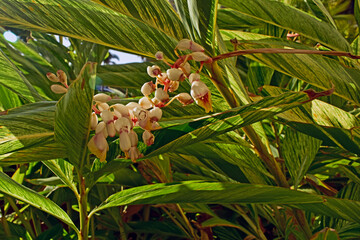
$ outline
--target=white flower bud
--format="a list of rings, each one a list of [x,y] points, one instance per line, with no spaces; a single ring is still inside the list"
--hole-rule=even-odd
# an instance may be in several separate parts
[[[151,130],[155,130],[159,128],[160,128],[160,124],[156,121],[152,121],[151,124]]]
[[[109,110],[103,110],[100,115],[105,123],[108,124],[114,120],[113,117],[114,117],[111,111]]]
[[[103,134],[98,134],[100,135],[95,135],[94,138],[94,142],[97,148],[101,151],[107,150],[108,146],[108,144],[105,137],[104,138]]]
[[[136,161],[137,158],[138,160],[140,153],[137,147],[136,146],[132,146],[129,151],[130,158],[133,162],[137,162]]]
[[[105,110],[109,110],[110,107],[109,106],[107,103],[99,103],[97,106],[98,108],[101,112]]]
[[[138,136],[132,129],[129,133],[130,141],[131,141],[131,145],[132,147],[136,147],[138,144]]]
[[[185,93],[181,93],[175,96],[175,97],[179,102],[183,104],[183,106],[189,105],[190,104],[194,102],[194,101],[190,95],[191,94]]]
[[[188,75],[191,73],[191,65],[187,62],[182,66],[182,70],[183,69],[185,74]]]
[[[153,99],[152,97],[152,102],[156,105],[158,105],[161,101],[155,97]]]
[[[202,52],[193,52],[192,54],[191,52],[192,59],[196,61],[203,62],[205,62],[211,60],[211,58],[204,53]]]
[[[208,86],[207,88],[206,84],[201,81],[193,81],[191,87],[191,96],[195,99],[200,98],[207,94],[209,91]]]
[[[174,92],[178,89],[180,84],[179,81],[171,81],[168,89],[169,92]]]
[[[98,123],[95,129],[95,134],[98,134],[103,133],[106,127],[106,126],[105,122],[101,122],[99,123]]]
[[[68,91],[67,88],[64,87],[60,85],[56,84],[52,85],[50,86],[52,87],[50,87],[53,92],[57,94],[62,94],[67,92]]]
[[[111,106],[115,110],[119,113],[122,115],[120,116],[126,117],[124,116],[129,116],[129,111],[128,107],[127,107],[122,104],[115,104]]]
[[[149,131],[145,130],[143,133],[142,137],[145,144],[148,146],[152,145],[154,142],[154,138],[155,138],[153,134]]]
[[[190,83],[193,83],[195,81],[199,81],[200,79],[200,74],[196,73],[192,73],[191,75],[190,73],[189,79]]]
[[[139,102],[140,106],[145,109],[148,109],[152,107],[153,105],[148,98],[149,97],[144,97],[140,99]]]
[[[62,84],[67,85],[67,77],[64,71],[60,70],[57,71],[57,75],[59,79],[59,80]]]
[[[169,80],[174,81],[180,81],[184,79],[184,74],[182,70],[180,69],[174,68],[170,68],[172,69],[168,69],[167,72],[166,72],[169,79]]]
[[[190,50],[196,52],[203,52],[204,50],[204,48],[200,45],[188,39],[181,39],[176,47],[176,48],[183,51],[188,50]]]
[[[105,126],[107,126],[106,130],[107,129],[108,136],[113,137],[116,135],[116,131],[115,127],[114,122],[111,122]]]
[[[119,140],[120,148],[123,152],[128,152],[131,147],[131,143],[129,135],[127,132],[121,132],[119,136]]]
[[[149,111],[149,116],[152,121],[159,121],[161,119],[162,115],[162,110],[160,108],[156,107],[155,107]]]
[[[128,118],[122,117],[118,119],[117,119],[114,124],[115,126],[116,131],[121,133],[121,132],[125,131],[123,132],[129,132],[131,127],[131,124]]]
[[[120,113],[115,109],[114,109],[113,113],[116,118],[118,119],[122,117],[122,114]]]
[[[142,87],[141,86],[141,91],[144,96],[148,96],[153,92],[155,91],[155,84],[152,81],[144,83]]]
[[[163,52],[159,51],[155,54],[155,58],[158,60],[163,60],[164,59]]]
[[[148,66],[147,68],[147,72],[150,77],[154,77],[158,76],[161,72],[161,70],[159,66],[155,65],[151,66],[152,67]]]
[[[90,120],[90,128],[93,130],[95,130],[97,126],[98,122],[98,118],[95,112],[92,112]]]
[[[162,102],[165,102],[169,100],[169,96],[167,92],[160,88],[158,88],[157,90],[156,88],[155,94],[155,98],[156,98]]]
[[[140,107],[141,108],[140,104],[139,104],[135,102],[130,102],[125,106],[127,107],[129,111],[133,111],[135,108]]]
[[[111,100],[112,99],[111,96],[108,95],[103,93],[99,93],[95,95],[94,96],[93,98],[95,102],[100,103],[105,103]]]
[[[47,77],[50,81],[55,82],[60,82],[59,78],[54,74],[50,72],[46,74]]]

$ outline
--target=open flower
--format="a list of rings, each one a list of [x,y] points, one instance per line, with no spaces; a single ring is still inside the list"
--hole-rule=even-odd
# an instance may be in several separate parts
[[[210,91],[206,85],[206,84],[202,82],[202,81],[195,78],[192,82],[191,85],[191,89],[190,93],[191,95],[195,100],[198,105],[204,108],[206,113],[210,112],[208,111],[213,111]]]

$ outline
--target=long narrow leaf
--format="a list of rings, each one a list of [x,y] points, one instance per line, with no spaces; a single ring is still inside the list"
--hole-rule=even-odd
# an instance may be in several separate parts
[[[55,140],[63,144],[66,148],[71,163],[77,166],[81,166],[86,156],[89,131],[90,118],[95,85],[96,64],[92,63],[89,63],[84,66],[83,70],[78,77],[70,86],[67,93],[59,100],[56,108],[55,129]]]
[[[77,228],[71,219],[64,210],[62,210],[59,206],[49,199],[18,183],[13,180],[4,173],[0,171],[0,191],[8,195],[25,202],[37,208],[54,216],[68,225],[78,232]]]

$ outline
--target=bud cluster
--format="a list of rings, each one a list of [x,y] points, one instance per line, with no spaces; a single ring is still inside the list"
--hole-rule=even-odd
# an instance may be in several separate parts
[[[58,83],[60,83],[63,85],[57,84],[55,84],[51,85],[51,89],[54,93],[58,94],[62,94],[67,92],[68,86],[67,81],[67,77],[64,71],[60,70],[58,70],[56,74],[50,72],[46,74],[47,77],[50,81]]]
[[[204,108],[206,112],[212,111],[211,93],[206,84],[201,81],[199,73],[205,63],[212,63],[212,58],[206,55],[202,46],[188,39],[181,39],[175,48],[175,52],[178,57],[174,64],[170,64],[165,60],[162,52],[157,52],[155,55],[155,59],[164,61],[171,68],[166,70],[166,72],[161,71],[160,67],[156,65],[147,68],[147,73],[152,77],[156,78],[155,85],[152,81],[144,84],[141,90],[144,96],[149,98],[149,101],[159,107],[167,106],[174,100],[176,99],[184,105],[188,105],[194,101],[200,106]],[[170,101],[167,92],[173,92],[177,90],[180,83],[186,79],[189,79],[191,86],[190,96],[188,93],[181,93],[172,98]],[[199,70],[195,73],[191,73],[191,67],[188,61],[193,60],[201,63]],[[183,51],[191,50],[191,54],[179,55],[178,50]],[[151,99],[148,96],[155,91],[155,98]],[[158,88],[159,85],[164,87],[162,88]]]
[[[100,93],[95,95],[93,99],[94,103],[93,108],[94,111],[91,115],[90,126],[91,130],[95,130],[95,135],[90,140],[88,144],[89,150],[99,158],[102,162],[106,160],[106,154],[109,148],[106,138],[111,137],[119,136],[119,144],[121,151],[125,153],[125,158],[130,158],[133,162],[141,156],[141,155],[137,147],[138,145],[138,136],[133,129],[136,125],[140,127],[144,130],[142,137],[145,144],[149,146],[154,143],[154,136],[150,131],[159,128],[158,122],[162,116],[162,110],[159,108],[152,105],[144,98],[140,99],[138,103],[134,102],[131,102],[126,105],[120,104],[115,104],[110,106],[107,102],[111,100],[110,96],[104,93]]]

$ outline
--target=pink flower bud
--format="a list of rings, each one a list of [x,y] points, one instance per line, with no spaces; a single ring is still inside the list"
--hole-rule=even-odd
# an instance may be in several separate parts
[[[143,133],[142,137],[145,144],[148,146],[152,145],[154,142],[154,138],[155,138],[153,134],[149,131],[145,130]]]
[[[149,111],[149,116],[152,121],[159,121],[161,119],[162,115],[162,110],[160,108],[156,107],[155,107]]]
[[[211,61],[211,58],[204,53],[202,52],[193,52],[192,54],[191,52],[192,59],[196,61],[202,62],[206,62]]]
[[[196,52],[203,52],[204,50],[204,48],[200,45],[188,39],[181,39],[176,47],[176,48],[183,51],[188,50],[190,50]]]
[[[46,74],[47,77],[50,81],[55,82],[60,82],[59,78],[54,74],[50,72]]]
[[[200,79],[200,74],[196,73],[192,73],[191,75],[190,73],[189,79],[190,83],[193,83],[195,81],[199,81]]]
[[[180,81],[184,80],[185,77],[183,71],[180,69],[174,68],[170,68],[172,69],[168,69],[166,73],[167,73],[168,79],[172,81]]]
[[[98,118],[95,112],[92,112],[90,120],[90,128],[93,130],[95,130],[97,126],[98,122]]]
[[[148,109],[152,107],[153,105],[148,98],[149,97],[144,97],[140,99],[139,102],[140,106],[145,109]]]
[[[156,88],[155,94],[155,98],[156,98],[162,102],[167,102],[169,100],[169,96],[168,93],[163,90],[164,89],[159,88],[157,90]]]
[[[129,109],[125,106],[122,104],[115,104],[111,106],[113,108],[124,117],[126,116],[127,118],[129,115]]]
[[[98,108],[101,112],[105,110],[109,110],[110,107],[109,106],[107,103],[99,103],[97,106]]]
[[[111,111],[109,110],[103,110],[100,115],[105,123],[108,124],[114,120],[113,117],[113,115]]]
[[[108,95],[103,93],[101,93],[94,95],[94,97],[93,98],[95,102],[101,103],[105,103],[111,100],[112,99],[111,96]]]
[[[60,70],[57,71],[57,75],[58,77],[60,82],[66,86],[67,86],[67,77],[64,71]]]
[[[123,132],[129,132],[131,128],[131,124],[129,119],[124,117],[120,117],[122,118],[117,119],[114,124],[115,126],[116,131],[120,133]]]
[[[141,91],[144,96],[148,96],[153,92],[155,91],[155,84],[151,81],[149,82],[148,82],[142,85],[144,86],[141,87]]]
[[[163,60],[164,59],[163,52],[159,51],[155,54],[155,58],[158,60]]]
[[[67,88],[64,87],[60,85],[56,84],[52,85],[50,86],[52,87],[50,87],[53,92],[57,94],[62,94],[67,92],[68,91]]]
[[[131,145],[132,147],[136,147],[138,144],[138,136],[132,129],[129,133],[130,141],[131,141]]]
[[[191,94],[185,93],[181,93],[175,96],[175,97],[179,102],[183,104],[183,106],[189,105],[190,104],[194,102],[194,101],[190,95]]]
[[[161,70],[159,66],[155,65],[151,66],[152,67],[148,66],[147,68],[147,72],[150,77],[155,77],[159,75],[160,73],[161,75]]]
[[[121,132],[119,136],[119,140],[120,148],[122,151],[127,153],[131,147],[131,143],[129,135],[127,132]]]
[[[180,84],[179,81],[171,81],[168,89],[169,92],[174,92],[178,89]]]

